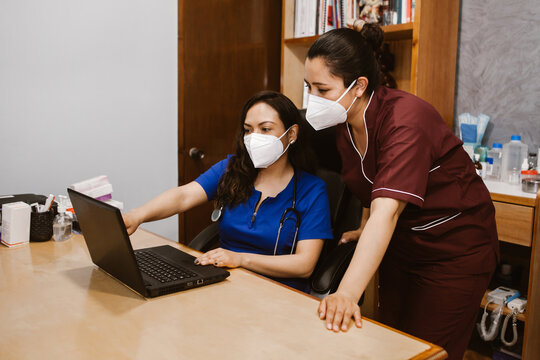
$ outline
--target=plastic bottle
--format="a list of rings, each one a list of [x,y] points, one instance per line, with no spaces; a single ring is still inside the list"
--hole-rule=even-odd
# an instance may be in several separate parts
[[[492,158],[493,160],[491,175],[488,174],[488,179],[493,180],[500,181],[501,179],[502,154],[502,144],[500,143],[493,143],[493,145],[492,149],[488,151],[488,158]]]
[[[55,241],[62,241],[66,240],[70,238],[72,234],[72,221],[71,214],[66,211],[66,207],[61,200],[58,206],[58,214],[55,218],[53,222],[53,237]]]
[[[493,158],[489,158],[489,157],[485,160],[487,160],[486,164],[486,168],[483,175],[484,175],[483,178],[487,179],[491,179],[493,175]]]
[[[479,160],[480,160],[480,154],[476,153],[474,155],[474,164],[476,171],[476,173],[480,176],[482,176],[483,171],[482,170],[482,165]]]
[[[503,148],[502,165],[502,180],[510,184],[520,184],[520,176],[521,166],[524,159],[527,159],[528,149],[527,145],[521,142],[521,136],[517,135],[512,135],[509,143],[504,144]]]

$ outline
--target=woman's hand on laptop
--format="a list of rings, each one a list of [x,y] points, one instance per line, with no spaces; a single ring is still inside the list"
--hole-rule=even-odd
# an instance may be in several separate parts
[[[140,224],[140,223],[137,219],[131,212],[128,213],[123,213],[122,215],[125,226],[128,233],[128,235],[130,235],[134,233]]]
[[[212,264],[218,267],[224,267],[235,268],[241,266],[242,259],[242,255],[243,254],[219,248],[212,250],[207,252],[195,259],[195,264],[201,265],[205,265]]]

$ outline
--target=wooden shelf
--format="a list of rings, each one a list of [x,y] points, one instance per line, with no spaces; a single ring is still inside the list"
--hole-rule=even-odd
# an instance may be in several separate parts
[[[389,44],[389,49],[395,58],[395,67],[391,73],[397,84],[398,89],[406,91],[418,96],[435,107],[449,127],[453,129],[456,63],[457,59],[457,44],[459,20],[459,1],[451,0],[416,0],[415,15],[414,22],[402,24],[384,26],[384,41]],[[319,36],[313,36],[302,38],[294,38],[294,26],[295,0],[282,0],[282,33],[281,92],[290,98],[297,107],[303,107],[303,83],[304,61],[309,48]]]
[[[382,27],[385,34],[384,40],[393,40],[412,39],[413,23],[406,23],[404,24],[390,25]],[[316,35],[314,36],[294,38],[288,38],[284,39],[284,43],[288,45],[301,45],[310,46],[314,41],[320,37],[320,35]]]
[[[284,39],[284,43],[288,45],[303,45],[310,46],[314,41],[320,37],[320,35],[316,35],[314,36],[304,37],[294,38],[290,38]]]
[[[487,302],[487,293],[491,290],[487,290],[482,300],[481,305],[481,307],[483,310]],[[523,322],[527,321],[526,320],[525,314],[522,313],[517,315],[517,319]],[[493,311],[497,308],[497,304],[491,304],[487,307],[489,311]],[[505,316],[512,313],[512,311],[506,307],[503,310],[503,315]]]
[[[384,33],[385,33],[384,40],[386,41],[391,40],[395,40],[412,39],[413,33],[413,23],[407,23],[403,24],[389,25],[383,27]]]

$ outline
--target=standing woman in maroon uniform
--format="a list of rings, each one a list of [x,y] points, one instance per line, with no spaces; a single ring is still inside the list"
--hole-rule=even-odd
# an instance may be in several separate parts
[[[357,327],[361,326],[360,309],[357,304],[373,274],[379,268],[380,320],[388,325],[444,347],[452,359],[461,359],[473,330],[481,300],[498,261],[498,244],[493,207],[489,193],[464,150],[461,141],[453,135],[435,109],[429,104],[411,94],[379,85],[379,70],[375,55],[382,42],[383,33],[378,25],[365,24],[360,32],[349,29],[333,30],[320,37],[309,49],[305,66],[305,80],[310,93],[306,116],[307,120],[317,130],[337,125],[337,143],[342,159],[342,175],[348,187],[361,200],[367,214],[363,229],[346,233],[343,240],[358,240],[354,255],[337,291],[324,299],[319,308],[320,318],[326,320],[328,330],[346,331],[352,317]]]

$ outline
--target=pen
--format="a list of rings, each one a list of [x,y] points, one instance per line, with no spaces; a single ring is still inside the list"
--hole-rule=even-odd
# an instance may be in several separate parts
[[[45,204],[42,209],[42,212],[46,212],[49,211],[51,206],[52,206],[52,202],[54,201],[55,197],[53,194],[50,194],[45,203]]]

